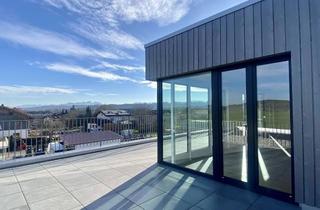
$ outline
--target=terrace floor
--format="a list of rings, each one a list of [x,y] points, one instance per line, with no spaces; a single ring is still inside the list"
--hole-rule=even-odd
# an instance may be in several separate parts
[[[246,209],[253,210],[283,210],[287,209],[293,210],[300,209],[299,207],[263,196],[241,189],[200,177],[165,166],[156,164],[156,143],[150,143],[80,156],[4,170],[0,170],[0,209],[47,209],[104,209],[191,209],[195,210],[199,209],[238,210]]]

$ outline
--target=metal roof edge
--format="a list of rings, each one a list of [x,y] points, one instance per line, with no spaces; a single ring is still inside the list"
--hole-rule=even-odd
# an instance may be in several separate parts
[[[224,16],[228,14],[244,8],[259,2],[264,1],[262,0],[248,0],[248,1],[241,3],[226,10],[220,12],[216,14],[192,24],[181,29],[171,33],[146,44],[143,46],[146,48],[162,41],[177,35],[196,27],[197,27],[206,23],[214,20]]]

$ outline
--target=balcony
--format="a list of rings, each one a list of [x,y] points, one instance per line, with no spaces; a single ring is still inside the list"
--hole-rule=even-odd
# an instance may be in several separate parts
[[[1,209],[110,209],[222,209],[226,210],[231,209],[266,209],[281,210],[285,209],[292,210],[300,209],[299,207],[263,196],[241,189],[227,185],[165,166],[156,164],[156,142],[143,144],[73,157],[18,167],[0,170],[0,197]]]

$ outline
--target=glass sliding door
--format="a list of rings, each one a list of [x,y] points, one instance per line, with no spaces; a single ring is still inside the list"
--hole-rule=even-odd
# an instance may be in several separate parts
[[[246,69],[239,69],[230,71],[222,72],[221,80],[222,88],[222,130],[223,152],[223,172],[224,176],[245,182],[247,182],[247,130],[246,107]]]
[[[205,173],[212,174],[212,149],[211,100],[211,73],[205,73],[192,76],[182,77],[178,79],[167,80],[163,82],[163,138],[163,160],[171,163]]]
[[[290,114],[289,63],[285,61],[271,64],[257,66],[257,92],[258,96],[257,109],[258,152],[259,172],[259,185],[265,187],[291,194],[292,192],[291,181],[292,183],[291,168],[291,121]]]
[[[204,173],[209,174],[215,173],[218,179],[222,176],[232,183],[236,182],[263,191],[275,193],[273,191],[283,192],[284,195],[292,194],[292,159],[291,148],[292,144],[289,66],[289,61],[262,64],[251,64],[239,69],[218,72],[211,76],[211,72],[191,75],[163,81],[162,85],[163,119],[163,161]],[[216,167],[212,164],[217,162]]]

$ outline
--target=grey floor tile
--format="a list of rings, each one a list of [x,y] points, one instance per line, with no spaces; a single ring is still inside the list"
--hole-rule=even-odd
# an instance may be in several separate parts
[[[76,177],[72,179],[73,178],[66,180],[60,181],[60,182],[66,189],[70,191],[74,191],[79,189],[86,188],[93,185],[98,184],[99,184],[99,181],[89,176],[82,176],[80,177]]]
[[[7,184],[2,183],[1,185],[0,183],[0,196],[3,196],[12,194],[17,193],[21,191],[18,183],[5,183]]]
[[[130,210],[145,210],[141,207],[139,206],[135,206],[137,207],[130,208]]]
[[[238,202],[240,201],[232,200],[227,198],[216,194],[212,194],[212,195],[203,200],[196,205],[196,206],[206,210],[244,210],[248,209],[249,205],[248,203]]]
[[[176,209],[180,210],[189,209],[191,206],[192,205],[184,201],[169,194],[162,194],[154,198],[139,205],[140,206],[145,209],[162,210],[171,210]]]
[[[94,185],[74,191],[71,192],[74,197],[79,201],[80,201],[83,206],[87,205],[91,203],[109,193],[112,189],[108,187],[103,184],[98,184]]]
[[[207,190],[188,183],[183,183],[183,184],[174,188],[170,191],[168,191],[168,193],[188,202],[191,204],[193,204],[197,203],[201,200],[202,200],[212,194],[212,191],[209,191]]]
[[[22,193],[17,193],[13,194],[4,196],[1,196],[0,199],[1,210],[5,210],[20,209],[20,210],[29,209],[29,208],[24,198]]]
[[[190,210],[203,210],[203,209],[197,206],[194,206],[189,209]]]
[[[192,204],[195,204],[209,195],[214,191],[206,188],[202,188],[184,181],[183,179],[178,180],[169,176],[164,176],[166,177],[161,177],[148,184],[151,186],[159,189],[165,192],[169,193],[186,201]]]
[[[33,203],[48,199],[49,198],[61,195],[62,194],[66,193],[66,190],[62,187],[60,185],[56,184],[57,185],[52,185],[44,187],[39,190],[34,190],[25,193],[25,196],[28,203]]]
[[[115,192],[111,192],[106,195],[95,201],[84,207],[88,210],[107,210],[112,209],[116,210],[123,209],[127,209],[136,208],[137,206],[136,204],[129,200],[125,198],[119,194]]]
[[[67,193],[65,193],[55,197],[51,197],[48,199],[47,199],[37,202],[30,204],[30,206],[31,210],[53,210],[57,209],[62,210],[67,210],[81,206],[81,204],[74,198],[69,194]]]
[[[109,187],[113,189],[115,189],[125,183],[132,179],[132,177],[127,175],[121,175],[123,176],[119,176],[108,179],[97,179]]]
[[[263,196],[262,196],[248,209],[251,210],[271,210],[269,209],[276,210],[300,210],[302,209],[298,206],[284,202],[267,197]]]
[[[249,191],[228,185],[224,185],[224,186],[216,191],[214,192],[224,197],[241,202],[249,204],[251,204],[257,200],[260,195],[257,194]]]
[[[20,185],[22,189],[24,192],[28,192],[42,189],[52,185],[56,185],[58,184],[56,180],[55,179],[51,177],[45,178],[41,177],[43,178],[31,179],[33,180],[24,181],[20,182]]]
[[[121,195],[127,198],[135,203],[139,205],[140,204],[153,198],[159,195],[164,193],[164,192],[156,188],[151,187],[141,182],[137,182],[137,184],[129,186],[126,188],[122,188],[121,190],[117,190]]]
[[[184,184],[185,182],[181,180],[178,180],[174,178],[170,177],[166,175],[160,176],[162,175],[160,175],[156,177],[151,181],[146,183],[149,185],[153,187],[155,187],[165,192],[169,192],[173,190],[173,189],[178,187]]]

